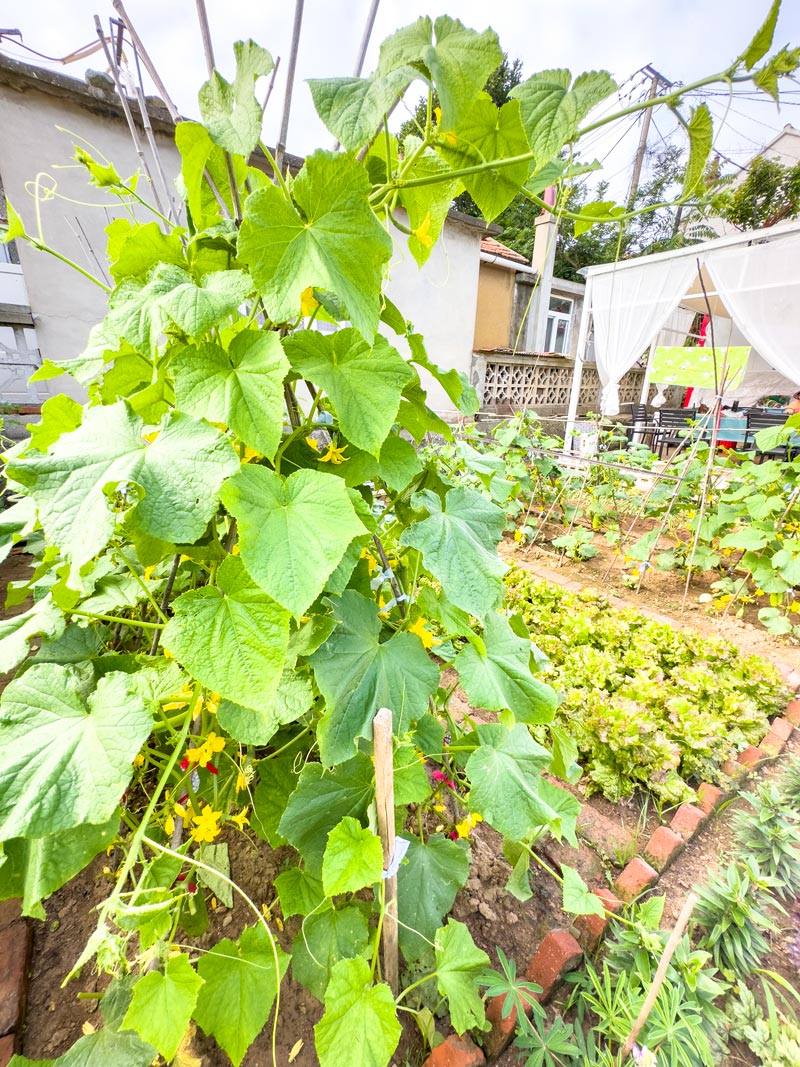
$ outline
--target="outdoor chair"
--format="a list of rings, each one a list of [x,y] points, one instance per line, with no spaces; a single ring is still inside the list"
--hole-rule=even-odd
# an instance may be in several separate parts
[[[639,434],[643,443],[653,432],[652,427],[648,425],[648,416],[646,403],[628,403],[622,406],[630,410],[630,425],[628,430],[629,440],[633,440]]]
[[[747,427],[745,441],[745,450],[756,450],[756,461],[762,461],[765,456],[778,459],[786,459],[788,454],[787,445],[780,445],[765,451],[759,449],[755,439],[759,430],[766,428],[784,424],[787,418],[786,411],[753,410],[747,412]]]
[[[665,448],[679,446],[683,444],[687,436],[693,435],[695,431],[688,423],[697,419],[697,410],[693,408],[662,408],[655,411],[654,420],[655,425],[652,449],[662,458]]]

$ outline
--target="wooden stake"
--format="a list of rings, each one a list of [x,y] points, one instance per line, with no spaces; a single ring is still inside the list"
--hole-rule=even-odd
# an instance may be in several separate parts
[[[373,719],[373,728],[377,815],[379,832],[382,841],[384,870],[388,870],[394,853],[395,845],[395,826],[393,772],[393,719],[391,710],[382,707]],[[382,936],[384,977],[395,995],[399,992],[398,928],[397,921],[397,874],[385,879],[385,910]]]
[[[698,900],[697,894],[690,892],[687,897],[676,923],[667,942],[656,972],[653,982],[636,1020],[622,1047],[619,1060],[620,1066],[624,1064],[654,1005],[664,980],[669,963],[680,941]]]

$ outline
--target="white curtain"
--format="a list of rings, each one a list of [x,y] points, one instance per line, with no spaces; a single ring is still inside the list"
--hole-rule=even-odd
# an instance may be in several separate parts
[[[660,346],[682,346],[687,343],[686,340],[695,317],[695,311],[681,306],[670,314],[658,334],[655,343]]]
[[[724,249],[706,256],[705,264],[719,293],[736,325],[766,363],[793,382],[800,378],[800,233],[764,244]]]
[[[613,416],[619,413],[618,383],[626,371],[630,369],[649,346],[685,294],[697,269],[694,258],[681,257],[660,262],[654,257],[653,262],[627,269],[623,268],[593,276],[592,300],[596,364],[602,386],[601,409],[603,414]]]

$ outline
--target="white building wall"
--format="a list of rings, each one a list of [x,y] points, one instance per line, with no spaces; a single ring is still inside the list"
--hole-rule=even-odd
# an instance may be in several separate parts
[[[92,155],[104,154],[126,178],[140,167],[125,121],[88,110],[65,95],[55,96],[47,92],[0,84],[0,172],[6,197],[21,216],[29,233],[37,234],[35,193],[38,173],[39,203],[44,241],[108,284],[105,268],[106,235],[103,229],[111,220],[129,212],[100,189],[89,186],[87,170],[73,161],[73,143],[83,144]],[[53,256],[37,251],[21,240],[16,242],[42,357],[58,361],[78,356],[85,348],[89,330],[105,316],[106,293]],[[68,376],[37,384],[40,400],[59,392],[69,392],[81,399],[79,389]],[[161,135],[156,135],[170,182],[179,169],[179,158],[173,142]],[[136,214],[143,222],[155,217],[139,207]],[[147,198],[147,182],[140,176],[138,191]]]
[[[399,232],[395,233],[394,252],[389,268],[389,282],[385,291],[404,316],[423,337],[429,357],[445,370],[454,368],[469,377],[471,375],[480,260],[480,241],[486,230],[448,218],[438,243],[421,270],[408,249],[405,237]],[[444,390],[426,372],[421,371],[422,384],[428,392],[428,405],[444,418],[452,420],[459,414]],[[398,339],[387,331],[391,344],[398,344]],[[407,356],[407,346],[402,341],[398,347]]]

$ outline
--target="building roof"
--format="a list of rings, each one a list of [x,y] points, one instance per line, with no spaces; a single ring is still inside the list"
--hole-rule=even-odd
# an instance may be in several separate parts
[[[489,236],[481,240],[481,251],[493,255],[516,262],[523,263],[528,265],[528,260],[524,256],[492,237]]]

